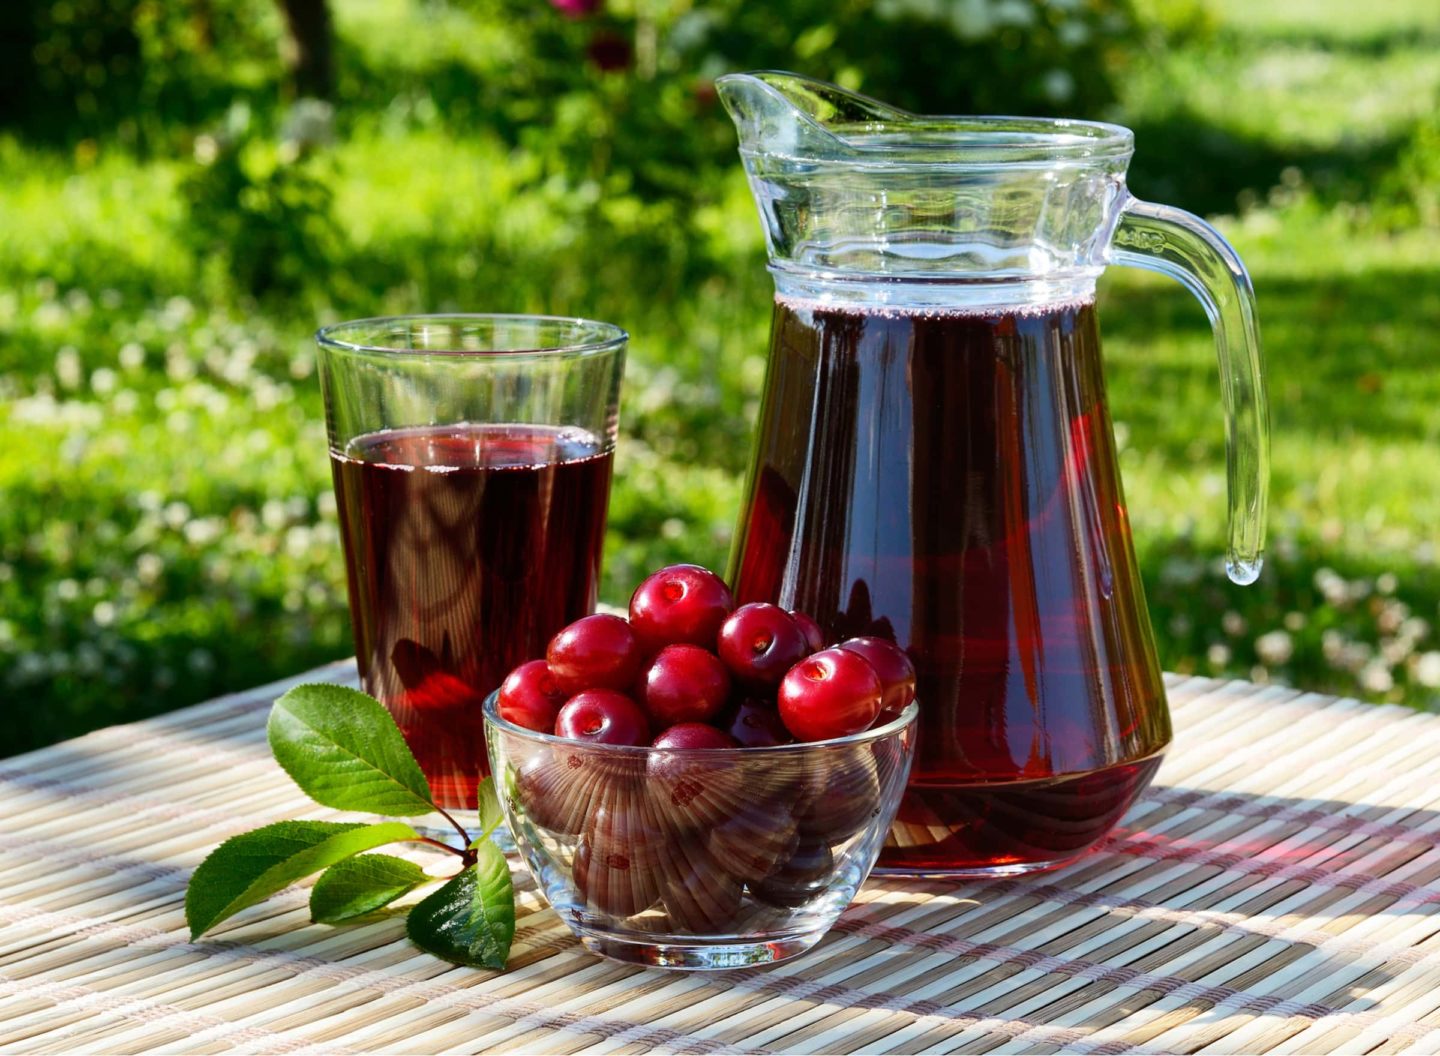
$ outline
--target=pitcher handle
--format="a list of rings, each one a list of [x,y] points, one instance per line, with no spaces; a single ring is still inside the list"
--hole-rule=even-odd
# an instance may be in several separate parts
[[[1216,230],[1199,217],[1174,207],[1146,202],[1127,195],[1120,208],[1108,254],[1109,262],[1157,271],[1178,279],[1200,300],[1213,328],[1219,364],[1225,416],[1229,502],[1229,531],[1226,565],[1229,578],[1240,585],[1253,583],[1259,576],[1265,539],[1269,475],[1269,416],[1253,288],[1249,275],[1235,251]]]

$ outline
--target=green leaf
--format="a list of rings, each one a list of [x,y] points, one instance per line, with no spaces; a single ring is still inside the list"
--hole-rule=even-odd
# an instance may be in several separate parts
[[[500,970],[504,968],[515,932],[515,905],[509,866],[504,854],[492,843],[485,841],[477,846],[478,861],[413,907],[407,921],[407,932],[412,941],[423,950],[457,964]]]
[[[326,806],[395,816],[417,816],[435,811],[429,786],[389,712],[377,700],[357,690],[331,684],[307,684],[293,688],[274,703],[268,722],[268,739],[276,761],[313,800]]]
[[[493,777],[486,777],[478,786],[479,833],[472,846],[487,839],[505,820],[498,798]]]
[[[320,876],[312,890],[310,901],[311,920],[320,923],[336,924],[378,910],[431,878],[417,865],[407,860],[388,854],[365,854],[332,865]]]
[[[192,940],[235,913],[258,902],[302,878],[371,848],[418,837],[409,825],[399,822],[370,824],[311,821],[289,821],[276,823],[230,838],[214,850],[193,873],[186,891],[186,917]]]

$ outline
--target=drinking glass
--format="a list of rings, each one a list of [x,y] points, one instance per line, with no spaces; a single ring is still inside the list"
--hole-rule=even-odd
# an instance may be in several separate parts
[[[547,640],[568,623],[594,610],[600,566],[627,333],[608,323],[559,317],[475,314],[367,319],[328,326],[316,333],[330,456],[346,565],[357,662],[364,688],[390,709],[443,808],[472,808],[478,781],[488,773],[481,703],[512,667],[543,654]]]

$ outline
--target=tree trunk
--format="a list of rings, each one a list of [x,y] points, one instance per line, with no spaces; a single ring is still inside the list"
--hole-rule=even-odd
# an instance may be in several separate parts
[[[292,44],[290,58],[293,87],[297,95],[329,99],[333,89],[333,53],[331,19],[326,0],[279,0],[288,24]]]

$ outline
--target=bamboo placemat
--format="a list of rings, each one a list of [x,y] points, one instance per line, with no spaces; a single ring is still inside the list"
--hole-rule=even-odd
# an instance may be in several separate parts
[[[182,906],[188,872],[223,837],[285,816],[331,817],[308,803],[269,759],[262,728],[269,704],[285,682],[149,721],[105,730],[0,764],[0,1047],[9,1052],[846,1052],[1440,1052],[1440,717],[1248,684],[1171,680],[1177,739],[1154,787],[1103,851],[1055,875],[981,884],[873,880],[816,951],[783,965],[716,974],[667,973],[605,962],[583,951],[527,881],[520,884],[519,930],[506,974],[451,967],[409,946],[400,919],[338,929],[307,924],[306,889],[293,889],[235,918],[199,944],[187,942]],[[353,680],[352,667],[338,665],[291,680]]]

